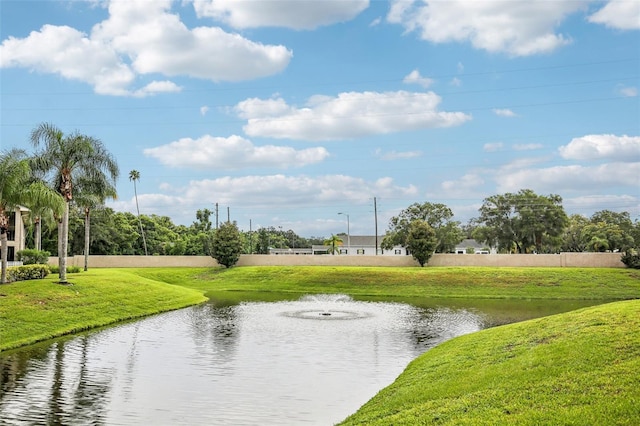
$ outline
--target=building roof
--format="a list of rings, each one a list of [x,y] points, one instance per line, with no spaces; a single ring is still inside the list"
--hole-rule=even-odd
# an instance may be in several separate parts
[[[474,239],[465,239],[456,245],[456,249],[465,249],[469,247],[476,249],[482,249],[488,247],[485,245],[480,243]]]

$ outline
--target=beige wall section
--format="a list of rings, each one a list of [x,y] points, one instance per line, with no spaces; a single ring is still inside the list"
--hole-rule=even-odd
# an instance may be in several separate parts
[[[476,254],[434,254],[427,265],[431,267],[448,266],[526,267],[627,267],[620,261],[621,253],[562,253],[558,254],[490,254],[486,255]],[[369,266],[402,267],[419,266],[410,256],[354,256],[322,255],[242,255],[237,266],[302,266],[309,265],[332,266]],[[205,267],[213,267],[218,265],[213,258],[206,256],[99,256],[89,256],[89,267]],[[84,267],[84,256],[75,256],[68,259],[68,266]],[[57,265],[58,257],[51,257],[48,264]]]

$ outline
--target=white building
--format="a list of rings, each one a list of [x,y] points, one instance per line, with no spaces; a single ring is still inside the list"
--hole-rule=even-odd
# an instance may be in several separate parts
[[[8,245],[7,252],[7,260],[11,262],[15,261],[16,252],[20,251],[25,249],[26,232],[25,229],[23,216],[26,216],[29,210],[23,207],[19,207],[14,211],[9,214],[9,226],[7,234]]]

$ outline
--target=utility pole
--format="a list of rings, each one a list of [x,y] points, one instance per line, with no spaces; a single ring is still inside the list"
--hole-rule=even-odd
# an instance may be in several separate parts
[[[231,208],[227,207],[227,222],[230,223],[230,209]]]
[[[218,203],[215,203],[215,208],[216,226],[216,230],[218,229],[219,225],[219,208]]]
[[[377,204],[376,197],[374,197],[374,211],[375,231],[375,254],[378,255],[378,229],[377,210]]]

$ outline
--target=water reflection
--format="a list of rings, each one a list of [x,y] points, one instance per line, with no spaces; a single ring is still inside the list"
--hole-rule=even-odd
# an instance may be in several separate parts
[[[219,299],[212,303],[152,317],[136,322],[30,347],[0,356],[0,424],[104,424],[108,425],[157,424],[271,424],[310,424],[327,425],[340,421],[394,380],[410,361],[430,347],[453,337],[512,320],[517,316],[513,302],[480,307],[462,303],[448,304],[429,302],[410,304],[376,300],[356,301],[346,296],[322,295],[269,303],[256,301],[231,304]],[[520,317],[540,316],[539,308],[529,306]]]

